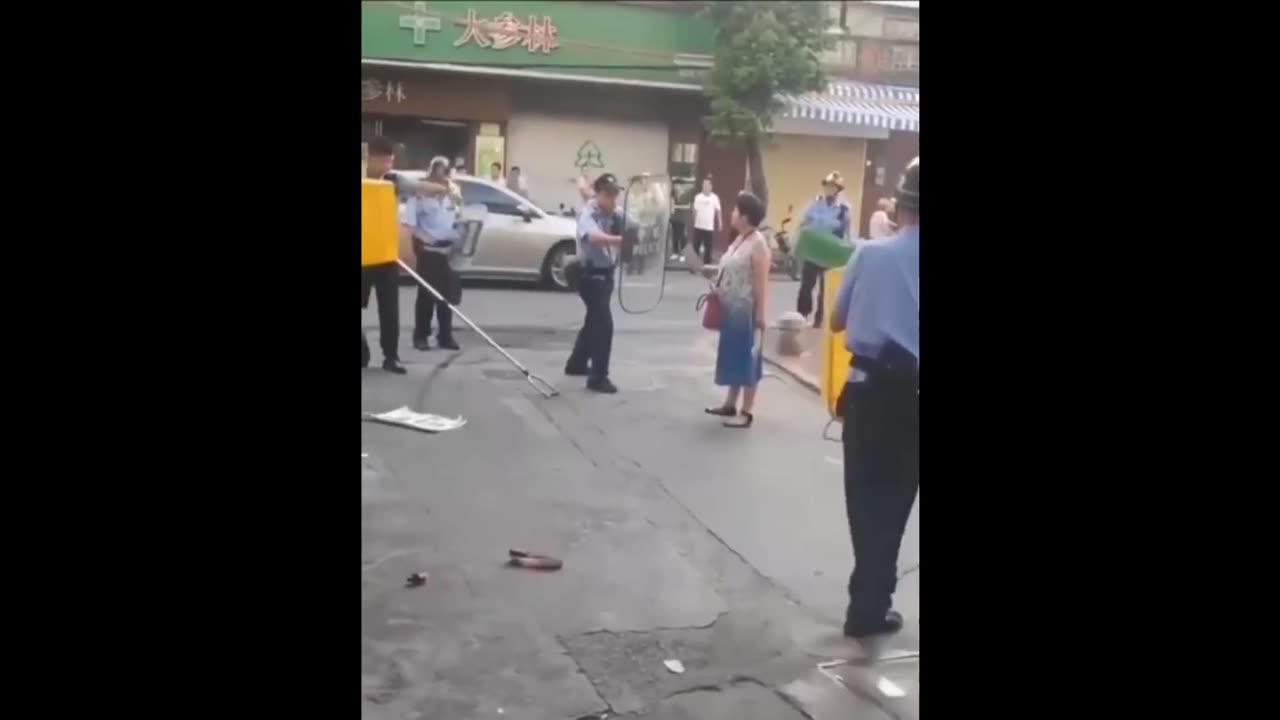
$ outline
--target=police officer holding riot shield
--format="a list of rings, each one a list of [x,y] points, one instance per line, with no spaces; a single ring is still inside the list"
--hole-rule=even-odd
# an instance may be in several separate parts
[[[615,176],[605,172],[595,180],[590,191],[583,185],[580,190],[587,203],[578,218],[577,239],[577,287],[586,309],[584,321],[565,369],[566,375],[588,377],[587,389],[610,395],[618,390],[609,379],[609,364],[613,334],[613,326],[610,306],[617,260],[626,224],[622,212],[616,205],[619,188]]]
[[[888,238],[862,243],[846,268],[830,323],[834,332],[846,331],[846,346],[853,355],[847,382],[838,402],[843,417],[844,475],[847,512],[856,564],[849,582],[850,601],[843,633],[856,638],[898,631],[903,625],[902,615],[890,609],[897,576],[897,558],[904,530],[919,489],[919,161],[917,157],[908,167],[897,195],[898,233]]]

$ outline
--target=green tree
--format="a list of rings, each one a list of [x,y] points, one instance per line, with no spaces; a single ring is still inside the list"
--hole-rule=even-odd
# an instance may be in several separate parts
[[[743,141],[747,152],[751,191],[767,205],[768,193],[761,152],[761,142],[771,132],[773,115],[783,107],[777,94],[797,94],[824,89],[827,83],[820,56],[827,44],[824,31],[828,24],[825,2],[750,1],[734,2],[712,2],[704,11],[710,13],[715,33],[714,65],[705,83],[713,114],[708,118],[708,127],[715,138]]]

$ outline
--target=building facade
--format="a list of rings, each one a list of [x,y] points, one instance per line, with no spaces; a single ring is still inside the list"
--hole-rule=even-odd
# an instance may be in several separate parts
[[[698,76],[710,66],[712,37],[710,22],[680,3],[533,2],[477,0],[464,2],[362,2],[362,140],[382,134],[403,145],[401,167],[424,168],[434,154],[456,159],[473,174],[486,175],[491,162],[520,167],[533,201],[548,211],[581,207],[575,184],[582,172],[592,176],[608,171],[624,179],[642,173],[693,174],[701,162],[704,137],[701,121],[707,111]]]
[[[892,124],[887,137],[868,139],[860,202],[860,234],[866,237],[870,217],[879,199],[892,196],[906,164],[920,153],[918,120],[920,57],[920,25],[918,9],[859,2],[832,2],[827,5],[833,47],[824,58],[831,76],[859,83],[889,86],[893,101],[915,109],[915,123]]]
[[[827,2],[831,47],[822,58],[830,81],[825,92],[783,97],[785,108],[774,121],[774,135],[763,150],[770,191],[769,215],[775,225],[790,213],[797,224],[804,207],[821,193],[820,179],[833,170],[840,170],[846,181],[845,196],[856,214],[853,224],[861,238],[866,236],[868,220],[877,200],[892,193],[902,169],[911,158],[919,154],[919,28],[918,9],[859,2]]]

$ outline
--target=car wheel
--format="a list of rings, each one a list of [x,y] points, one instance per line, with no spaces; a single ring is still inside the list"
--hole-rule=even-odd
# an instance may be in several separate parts
[[[574,242],[570,240],[563,240],[549,250],[542,267],[542,276],[544,284],[553,289],[561,291],[569,291],[573,289],[565,273],[565,268],[569,261],[576,253],[576,247]]]

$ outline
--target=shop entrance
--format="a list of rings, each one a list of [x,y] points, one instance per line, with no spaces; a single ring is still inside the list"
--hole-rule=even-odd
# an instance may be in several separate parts
[[[471,134],[469,123],[398,117],[367,117],[361,131],[372,130],[397,144],[396,168],[403,170],[427,170],[430,160],[437,155],[449,158],[451,164],[458,158],[466,159],[469,155],[469,141]],[[369,120],[373,120],[371,129]]]

